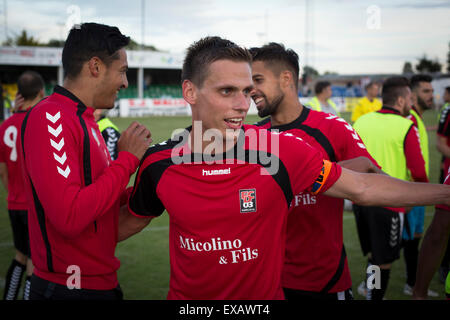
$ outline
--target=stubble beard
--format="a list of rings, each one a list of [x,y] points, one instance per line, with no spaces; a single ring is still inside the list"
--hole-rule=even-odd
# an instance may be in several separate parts
[[[264,108],[260,110],[258,110],[258,116],[262,118],[272,115],[278,110],[279,106],[283,100],[284,98],[284,94],[280,93],[277,97],[275,97],[273,101],[270,104],[266,97],[264,97],[265,102],[266,104]]]

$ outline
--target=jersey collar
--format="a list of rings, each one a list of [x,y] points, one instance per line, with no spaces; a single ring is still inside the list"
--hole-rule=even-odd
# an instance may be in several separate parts
[[[276,126],[272,126],[271,125],[270,130],[278,129],[276,130],[282,131],[286,131],[292,129],[298,128],[300,124],[302,124],[307,118],[309,114],[311,109],[307,108],[308,107],[303,106],[303,109],[301,113],[298,118],[291,122],[286,124]]]
[[[82,101],[72,93],[64,87],[57,85],[54,88],[54,93],[64,96],[68,98],[80,106],[86,108],[86,107]]]
[[[397,110],[393,108],[386,106],[384,106],[377,112],[382,113],[391,113],[400,115],[400,112]]]

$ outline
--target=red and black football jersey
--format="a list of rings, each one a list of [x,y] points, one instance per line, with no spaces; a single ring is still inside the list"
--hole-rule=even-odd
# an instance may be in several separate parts
[[[24,189],[24,183],[22,175],[22,164],[20,160],[18,147],[20,139],[21,126],[26,114],[26,111],[18,111],[2,123],[0,127],[0,162],[4,162],[6,165],[8,173],[8,194],[7,201],[9,210],[27,210],[28,208],[27,202]]]
[[[283,287],[299,290],[318,292],[339,292],[351,288],[351,279],[345,252],[343,240],[343,200],[319,194],[315,195],[308,192],[295,193],[292,203],[292,209],[288,217],[286,255],[282,278]],[[332,161],[337,162],[363,156],[368,158],[378,166],[376,162],[371,156],[357,133],[345,120],[334,115],[303,108],[302,112],[298,118],[292,122],[281,126],[271,126],[270,117],[263,120],[258,125],[271,130],[277,130],[302,139],[320,152],[323,158]]]
[[[170,221],[170,261],[171,265],[169,299],[284,299],[280,281],[284,255],[287,214],[295,195],[310,190],[323,192],[333,185],[342,172],[339,166],[323,160],[322,154],[298,138],[269,132],[253,126],[244,126],[236,145],[225,153],[207,157],[201,154],[192,153],[187,142],[190,128],[174,140],[170,140],[150,148],[141,163],[129,203],[129,210],[139,217],[159,216],[166,208]]]

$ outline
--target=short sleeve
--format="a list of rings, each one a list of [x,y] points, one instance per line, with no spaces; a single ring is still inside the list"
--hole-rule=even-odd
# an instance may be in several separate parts
[[[336,182],[341,173],[341,168],[336,164],[323,159],[322,154],[298,137],[290,137],[286,138],[284,134],[280,134],[280,154],[283,162],[286,167],[289,174],[293,192],[295,194],[307,191],[308,192],[320,193],[324,192]]]
[[[157,164],[151,163],[149,158],[144,158],[139,169],[135,179],[133,190],[129,199],[128,206],[130,212],[136,216],[141,217],[153,217],[160,216],[165,210],[164,206],[159,198],[158,198],[156,190],[158,181],[155,178],[154,170],[157,170]]]

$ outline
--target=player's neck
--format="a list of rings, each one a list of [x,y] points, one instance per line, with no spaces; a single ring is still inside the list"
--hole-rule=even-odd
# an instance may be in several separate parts
[[[92,88],[86,81],[76,80],[71,80],[67,78],[64,81],[63,87],[69,91],[79,99],[86,106],[93,106],[94,98],[94,96],[92,92],[91,93]]]
[[[22,106],[17,110],[21,111],[25,111],[32,107],[39,102],[42,98],[43,97],[39,96],[34,99],[30,100],[26,100],[24,101]]]
[[[328,99],[325,99],[327,98],[323,95],[317,95],[317,99],[318,99],[320,103],[325,104],[326,104]]]
[[[217,155],[225,153],[229,150],[233,149],[237,141],[239,131],[236,132],[235,138],[231,137],[216,137],[215,134],[213,139],[211,139],[211,135],[209,133],[207,134],[202,130],[193,126],[189,136],[188,143],[189,148],[192,153],[199,154],[199,153],[211,156]],[[221,134],[218,130],[216,134]]]
[[[280,105],[277,112],[271,116],[271,126],[278,126],[290,123],[299,117],[302,112],[304,108],[297,98],[295,99],[291,99]]]
[[[422,119],[424,111],[419,105],[415,104],[412,107],[412,108]]]
[[[35,101],[24,101],[23,105],[19,108],[19,111],[25,111],[34,106],[38,101],[34,102]]]

